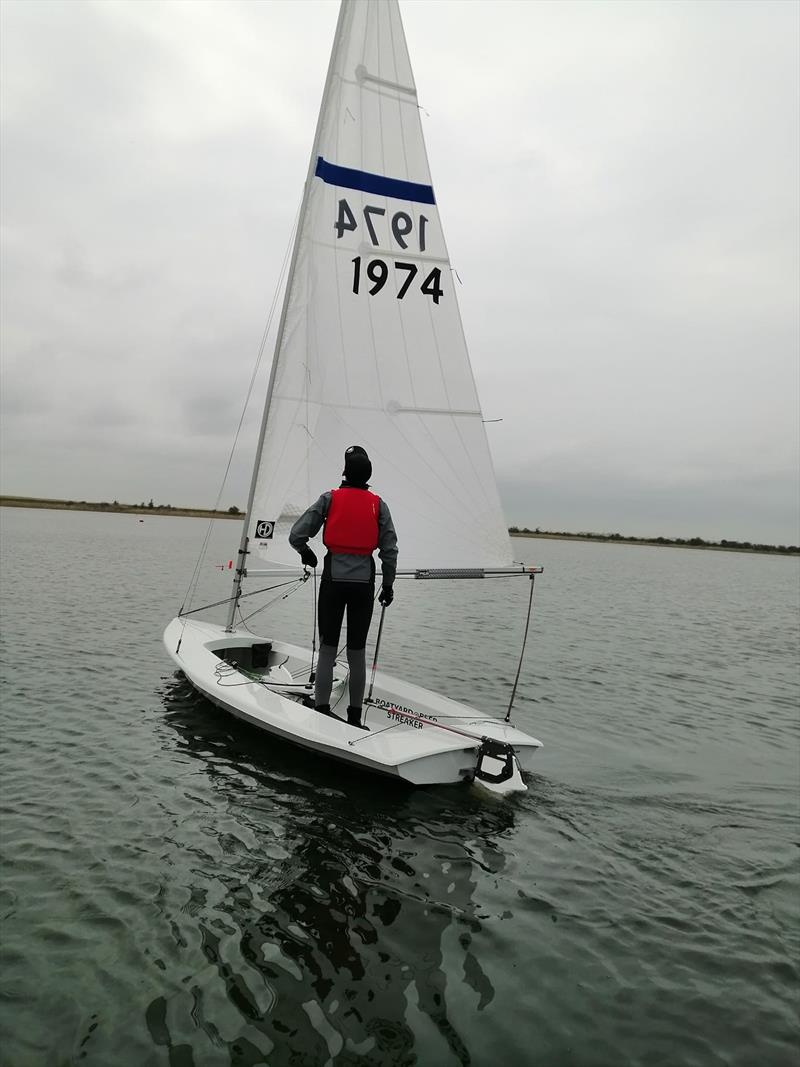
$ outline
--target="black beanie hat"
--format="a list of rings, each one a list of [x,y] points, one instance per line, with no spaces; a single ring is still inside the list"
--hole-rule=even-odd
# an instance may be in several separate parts
[[[372,465],[366,452],[361,446],[355,445],[346,449],[344,456],[344,478],[351,486],[365,486],[372,474]]]

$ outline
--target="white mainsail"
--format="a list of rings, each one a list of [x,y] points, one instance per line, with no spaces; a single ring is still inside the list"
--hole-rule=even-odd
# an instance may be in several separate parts
[[[291,524],[322,492],[339,484],[345,448],[356,443],[367,449],[373,464],[372,488],[385,499],[394,517],[403,569],[506,567],[511,563],[511,549],[499,499],[427,160],[416,93],[397,0],[343,0],[301,214],[274,360],[248,518],[249,567],[258,560],[297,565],[299,559],[286,540]]]

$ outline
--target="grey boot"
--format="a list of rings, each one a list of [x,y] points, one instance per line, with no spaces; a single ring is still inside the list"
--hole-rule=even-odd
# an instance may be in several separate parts
[[[362,708],[358,707],[348,706],[347,711],[347,720],[348,724],[368,731],[369,729],[362,721]]]

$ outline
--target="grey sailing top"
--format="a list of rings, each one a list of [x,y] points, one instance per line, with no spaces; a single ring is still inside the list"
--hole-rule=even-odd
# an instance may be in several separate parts
[[[369,582],[375,578],[375,564],[372,556],[327,553],[325,557],[322,576],[337,581]],[[378,552],[382,566],[382,585],[391,586],[395,579],[398,551],[396,533],[388,506],[384,500],[380,498],[378,521]],[[308,543],[309,538],[315,536],[323,526],[331,504],[331,491],[326,491],[296,520],[289,534],[289,543],[299,553]],[[341,483],[346,488],[348,483]]]

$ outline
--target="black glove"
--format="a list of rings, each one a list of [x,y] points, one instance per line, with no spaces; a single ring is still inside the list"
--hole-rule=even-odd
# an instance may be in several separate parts
[[[380,604],[384,607],[388,607],[392,603],[394,595],[392,586],[383,585],[378,598]]]
[[[304,565],[313,569],[317,567],[318,560],[315,554],[307,544],[300,553],[301,559]]]

